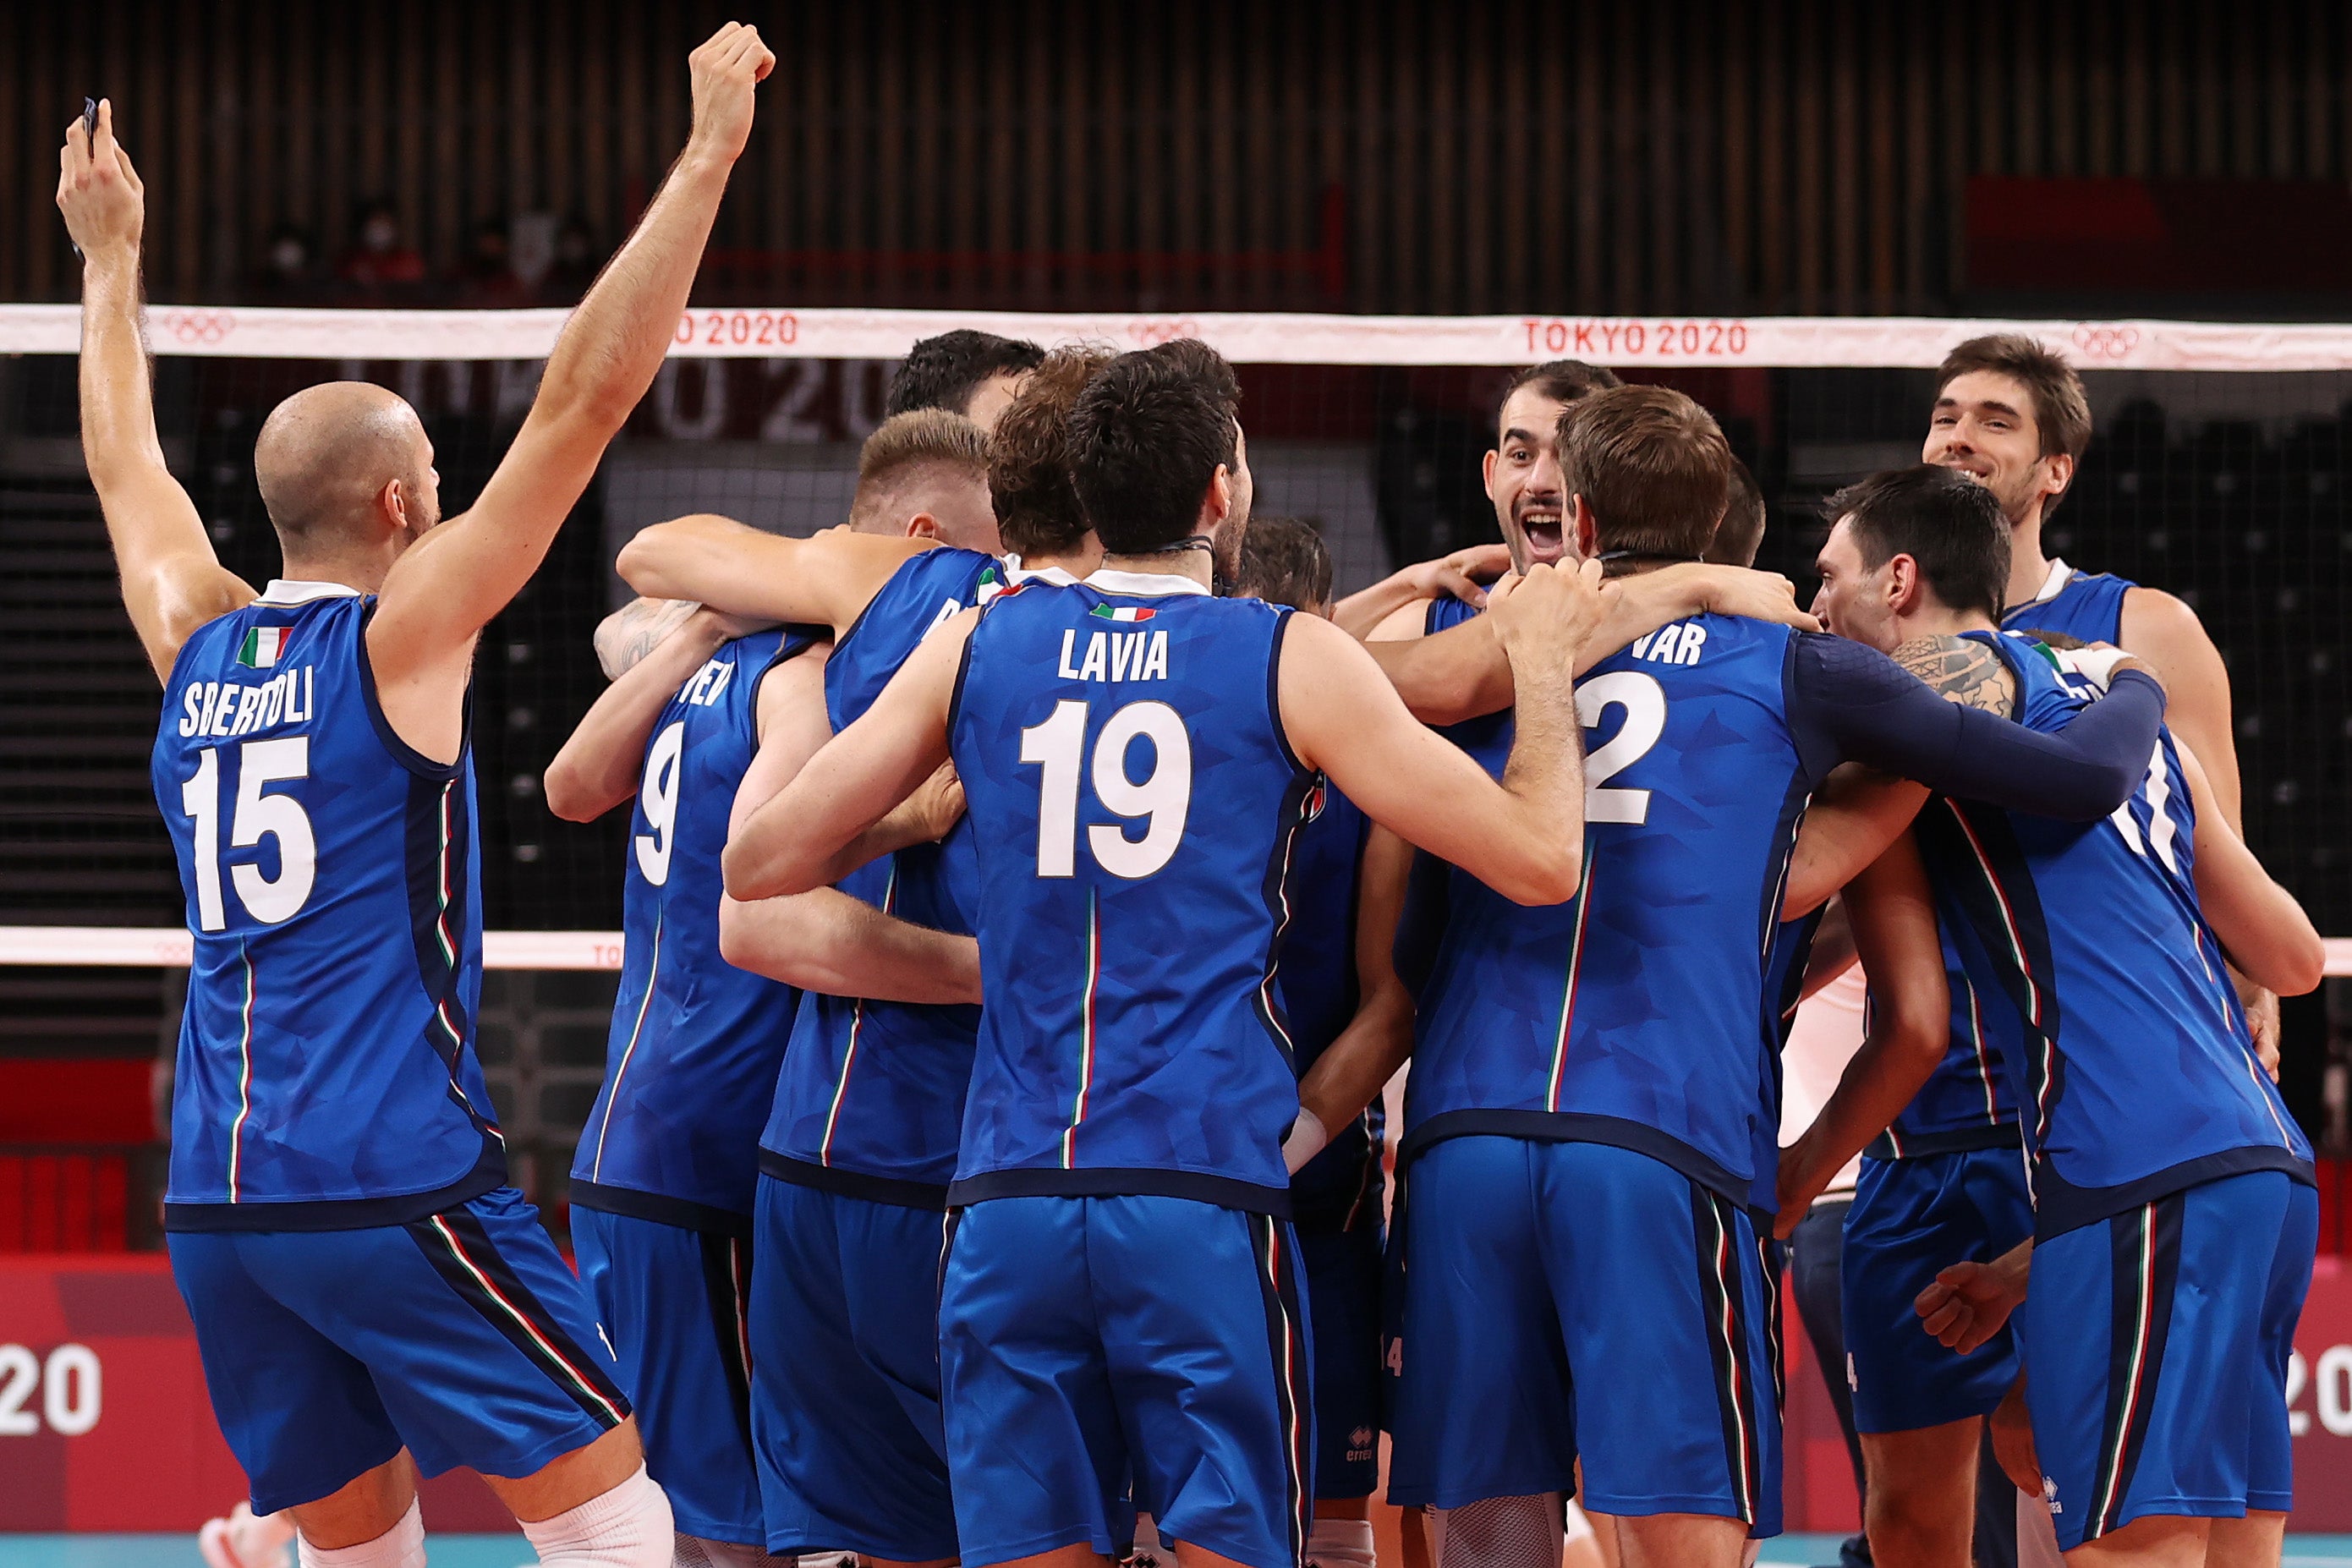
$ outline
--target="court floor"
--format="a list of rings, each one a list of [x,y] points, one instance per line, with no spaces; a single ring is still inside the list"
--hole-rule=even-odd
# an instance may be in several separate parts
[[[0,1568],[202,1568],[193,1535],[0,1535]],[[434,1535],[429,1538],[433,1568],[531,1568],[536,1559],[520,1535]],[[2289,1536],[2282,1568],[2352,1568],[2352,1536]],[[1834,1563],[1838,1538],[1825,1535],[1789,1535],[1766,1543],[1759,1563],[1782,1568]]]

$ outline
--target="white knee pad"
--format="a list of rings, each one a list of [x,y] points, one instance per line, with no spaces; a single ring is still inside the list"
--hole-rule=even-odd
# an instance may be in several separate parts
[[[595,1499],[547,1520],[521,1525],[546,1568],[672,1568],[676,1551],[674,1521],[667,1496],[641,1466],[632,1477]]]
[[[1487,1499],[1453,1509],[1433,1510],[1437,1568],[1559,1568],[1564,1536],[1563,1494],[1553,1492]]]
[[[1306,1550],[1307,1562],[1317,1568],[1376,1568],[1374,1537],[1369,1520],[1316,1517],[1313,1521]]]
[[[425,1534],[418,1503],[415,1500],[391,1530],[373,1541],[344,1548],[322,1549],[298,1536],[299,1559],[302,1568],[425,1568]]]

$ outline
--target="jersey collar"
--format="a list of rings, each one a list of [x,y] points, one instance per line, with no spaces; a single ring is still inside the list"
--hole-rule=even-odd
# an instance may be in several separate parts
[[[299,580],[271,579],[263,594],[253,603],[257,605],[282,607],[298,605],[326,598],[343,596],[362,596],[361,590],[336,583]]]
[[[1010,583],[1016,585],[1032,581],[1037,581],[1058,586],[1076,585],[1078,580],[1065,569],[1057,566],[1033,569],[1024,566],[1020,554],[1008,552],[1003,559]]]
[[[1190,577],[1173,574],[1140,573],[1099,568],[1084,580],[1085,584],[1108,594],[1136,596],[1160,596],[1177,595],[1212,595],[1209,588]]]
[[[2041,587],[2034,596],[2013,609],[2019,609],[2048,602],[2055,598],[2066,586],[2074,574],[2074,569],[2062,558],[2054,557],[2048,562],[2048,572]]]

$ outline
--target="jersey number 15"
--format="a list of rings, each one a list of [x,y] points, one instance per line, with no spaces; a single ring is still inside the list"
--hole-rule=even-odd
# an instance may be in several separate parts
[[[266,837],[277,838],[280,871],[276,879],[265,878],[259,866],[245,862],[229,867],[230,879],[243,906],[255,921],[275,926],[299,912],[315,885],[316,847],[312,826],[299,802],[289,795],[264,793],[269,784],[299,781],[308,777],[308,736],[247,741],[239,749],[237,792],[231,821],[230,844],[238,849],[255,847]],[[193,823],[192,859],[200,930],[208,933],[226,928],[220,861],[220,748],[203,749],[195,773],[182,784],[183,809]]]

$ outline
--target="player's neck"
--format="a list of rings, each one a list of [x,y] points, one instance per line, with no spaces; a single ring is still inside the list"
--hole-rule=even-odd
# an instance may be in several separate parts
[[[1939,606],[1927,606],[1913,614],[1895,617],[1892,626],[1900,647],[1932,640],[1951,640],[1971,632],[1993,632],[1999,630],[1997,624],[1981,611],[1956,611]]]
[[[2005,605],[2022,605],[2039,596],[2050,569],[2042,546],[2043,502],[2037,499],[2025,517],[2011,523],[2011,570],[2007,587]]]
[[[380,592],[391,562],[347,555],[295,556],[290,553],[284,558],[280,574],[285,581],[333,583],[371,595]]]
[[[1204,549],[1188,549],[1180,551],[1134,555],[1104,553],[1097,563],[1099,569],[1131,574],[1187,577],[1205,588],[1213,588],[1213,562],[1211,552]]]

